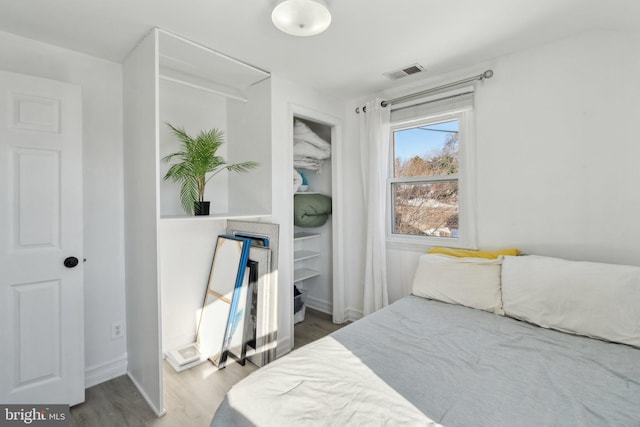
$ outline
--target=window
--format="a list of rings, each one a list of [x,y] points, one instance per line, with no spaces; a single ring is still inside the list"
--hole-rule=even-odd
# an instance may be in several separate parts
[[[468,132],[471,107],[470,96],[463,99],[456,95],[456,102],[437,101],[430,106],[413,107],[413,111],[402,111],[395,115],[392,110],[391,141],[391,162],[388,182],[389,194],[389,215],[388,240],[398,242],[465,247],[475,247],[475,231],[473,226],[472,195],[469,180],[473,165],[471,161],[471,139]]]

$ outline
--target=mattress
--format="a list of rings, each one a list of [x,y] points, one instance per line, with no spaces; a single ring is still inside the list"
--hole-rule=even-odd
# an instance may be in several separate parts
[[[255,372],[234,386],[226,396],[211,422],[211,426],[366,425],[523,426],[640,426],[640,349],[546,329],[513,319],[470,308],[409,296],[320,340],[301,348]]]

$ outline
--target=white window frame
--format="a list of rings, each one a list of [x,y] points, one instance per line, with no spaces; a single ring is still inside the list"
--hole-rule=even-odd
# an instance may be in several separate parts
[[[475,159],[473,123],[474,115],[472,109],[465,109],[461,111],[451,111],[426,115],[413,119],[390,123],[389,146],[390,151],[387,178],[387,218],[386,235],[387,245],[414,249],[418,246],[423,247],[443,246],[470,249],[477,249],[475,191]],[[392,233],[395,219],[394,201],[392,188],[393,184],[418,182],[425,183],[447,181],[458,179],[459,203],[459,238],[454,238],[398,234]],[[413,177],[397,178],[393,177],[394,169],[394,132],[415,127],[429,125],[458,119],[459,127],[459,174],[425,177]]]

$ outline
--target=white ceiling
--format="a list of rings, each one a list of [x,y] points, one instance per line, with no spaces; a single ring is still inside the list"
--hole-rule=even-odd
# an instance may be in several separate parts
[[[640,31],[640,0],[326,0],[334,18],[327,32],[314,37],[296,38],[283,34],[272,25],[269,15],[277,0],[0,0],[0,30],[39,40],[117,62],[121,62],[140,39],[153,27],[159,27],[261,68],[325,92],[347,98],[365,95],[398,85],[381,75],[417,62],[427,68],[426,77],[471,67],[494,57],[594,28]]]

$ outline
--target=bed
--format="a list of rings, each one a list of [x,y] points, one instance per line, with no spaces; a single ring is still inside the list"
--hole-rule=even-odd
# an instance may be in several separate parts
[[[214,426],[360,425],[487,426],[640,426],[640,334],[640,268],[596,263],[584,263],[537,256],[507,257],[490,260],[423,255],[413,283],[413,294],[324,338],[295,351],[248,376],[229,391],[210,424]]]

